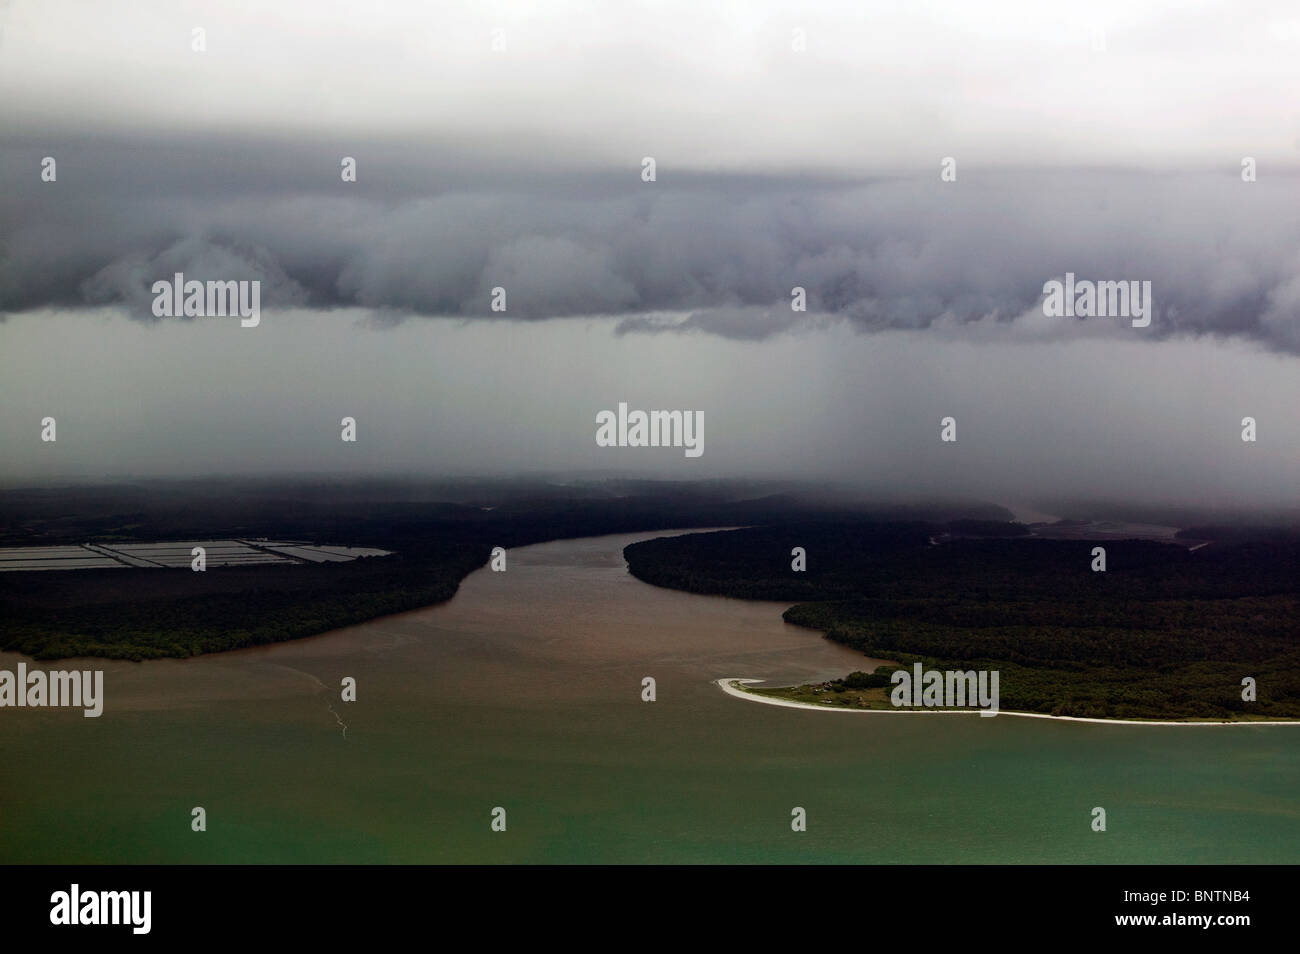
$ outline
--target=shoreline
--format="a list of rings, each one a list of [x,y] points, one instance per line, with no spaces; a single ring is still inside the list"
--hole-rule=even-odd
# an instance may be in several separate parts
[[[712,681],[729,695],[762,704],[817,711],[871,714],[943,714],[980,716],[980,709],[923,708],[867,709],[827,706],[762,696],[742,688],[741,684],[764,682],[768,680],[739,677],[726,677]],[[1068,722],[1110,725],[1162,726],[1300,726],[1300,719],[1288,721],[1212,721],[1134,720],[1057,716],[1047,714],[999,710],[996,716],[986,716],[982,718],[996,718],[1002,716],[1043,719]]]

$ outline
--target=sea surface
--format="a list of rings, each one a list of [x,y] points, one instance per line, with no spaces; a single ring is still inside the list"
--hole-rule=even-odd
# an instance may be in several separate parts
[[[786,604],[697,596],[648,586],[629,575],[620,551],[652,533],[563,541],[512,550],[506,572],[476,571],[450,602],[294,642],[192,659],[143,663],[71,660],[46,667],[105,669],[104,716],[87,720],[79,710],[0,709],[0,863],[442,862],[1293,863],[1300,861],[1300,727],[1132,727],[1016,719],[801,711],[754,704],[724,695],[711,680],[738,675],[789,683],[832,678],[873,663],[780,618]],[[340,701],[341,679],[357,680],[357,702]],[[206,809],[207,831],[190,830],[195,806]],[[806,810],[807,831],[790,830],[795,807]],[[1093,808],[1106,809],[1106,832],[1092,831]],[[644,677],[656,680],[656,701],[641,701]],[[492,831],[492,812],[505,808],[506,831]],[[24,657],[0,653],[0,668],[13,670]]]

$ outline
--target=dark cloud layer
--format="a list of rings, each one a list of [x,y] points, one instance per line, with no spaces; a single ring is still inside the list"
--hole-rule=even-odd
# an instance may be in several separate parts
[[[1200,175],[1081,171],[989,173],[960,169],[956,183],[932,178],[849,182],[675,175],[661,160],[659,182],[641,182],[638,156],[626,170],[475,166],[471,157],[403,156],[394,150],[358,155],[360,182],[341,182],[337,162],[347,148],[277,152],[249,144],[223,154],[182,143],[136,149],[25,145],[4,151],[0,167],[8,186],[0,203],[0,312],[119,305],[141,321],[153,321],[151,283],[182,270],[188,279],[261,279],[263,314],[287,307],[372,309],[389,320],[418,315],[531,320],[570,315],[621,315],[621,332],[688,330],[753,340],[832,317],[861,330],[1006,325],[1038,304],[1044,282],[1072,270],[1079,278],[1151,280],[1156,314],[1144,335],[1206,334],[1247,337],[1277,351],[1300,353],[1300,181],[1286,177],[1243,183],[1234,165]],[[40,155],[54,154],[60,163],[57,183],[38,181]],[[808,314],[789,308],[793,285],[807,289]],[[489,309],[494,286],[508,290],[505,316]]]

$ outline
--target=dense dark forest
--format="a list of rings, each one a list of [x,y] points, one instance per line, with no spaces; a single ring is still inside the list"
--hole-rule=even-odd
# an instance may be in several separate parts
[[[1002,708],[1065,715],[1124,718],[1300,717],[1300,542],[1281,535],[1252,536],[1247,542],[1224,542],[1193,552],[1182,546],[1137,540],[1111,541],[958,537],[949,526],[859,520],[830,525],[818,521],[651,540],[624,549],[632,573],[646,582],[700,593],[798,602],[784,614],[788,622],[821,630],[827,637],[877,657],[945,669],[1000,669]],[[1258,700],[1243,702],[1241,680],[1247,676],[1257,679]],[[1107,571],[1092,572],[1092,548],[1105,546]],[[791,550],[806,550],[807,570],[793,572]]]
[[[133,659],[193,655],[293,639],[450,599],[467,573],[485,564],[494,545],[509,548],[561,538],[664,529],[777,523],[797,519],[854,519],[859,513],[840,500],[810,497],[778,486],[740,482],[667,483],[621,480],[565,483],[522,479],[494,481],[153,481],[127,485],[21,489],[0,492],[0,545],[11,546],[262,537],[393,550],[393,555],[323,565],[212,567],[200,574],[184,569],[102,569],[0,573],[0,647],[45,660],[81,655]],[[888,508],[894,517],[945,512],[956,519],[1005,519],[1005,511],[987,504]]]

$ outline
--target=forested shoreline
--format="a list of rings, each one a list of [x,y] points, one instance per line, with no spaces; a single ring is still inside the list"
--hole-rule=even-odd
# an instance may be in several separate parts
[[[714,595],[795,602],[783,618],[871,656],[940,669],[999,669],[1003,709],[1099,718],[1300,718],[1300,543],[1286,537],[1215,546],[1194,553],[1181,546],[1144,541],[1041,540],[1020,538],[960,539],[935,546],[935,526],[865,521],[832,526],[816,522],[656,539],[625,548],[630,571],[647,583]],[[1107,571],[1092,571],[1094,546],[1106,548]],[[1242,679],[1256,680],[1257,700],[1242,700]],[[805,550],[807,570],[792,571],[792,549]]]

